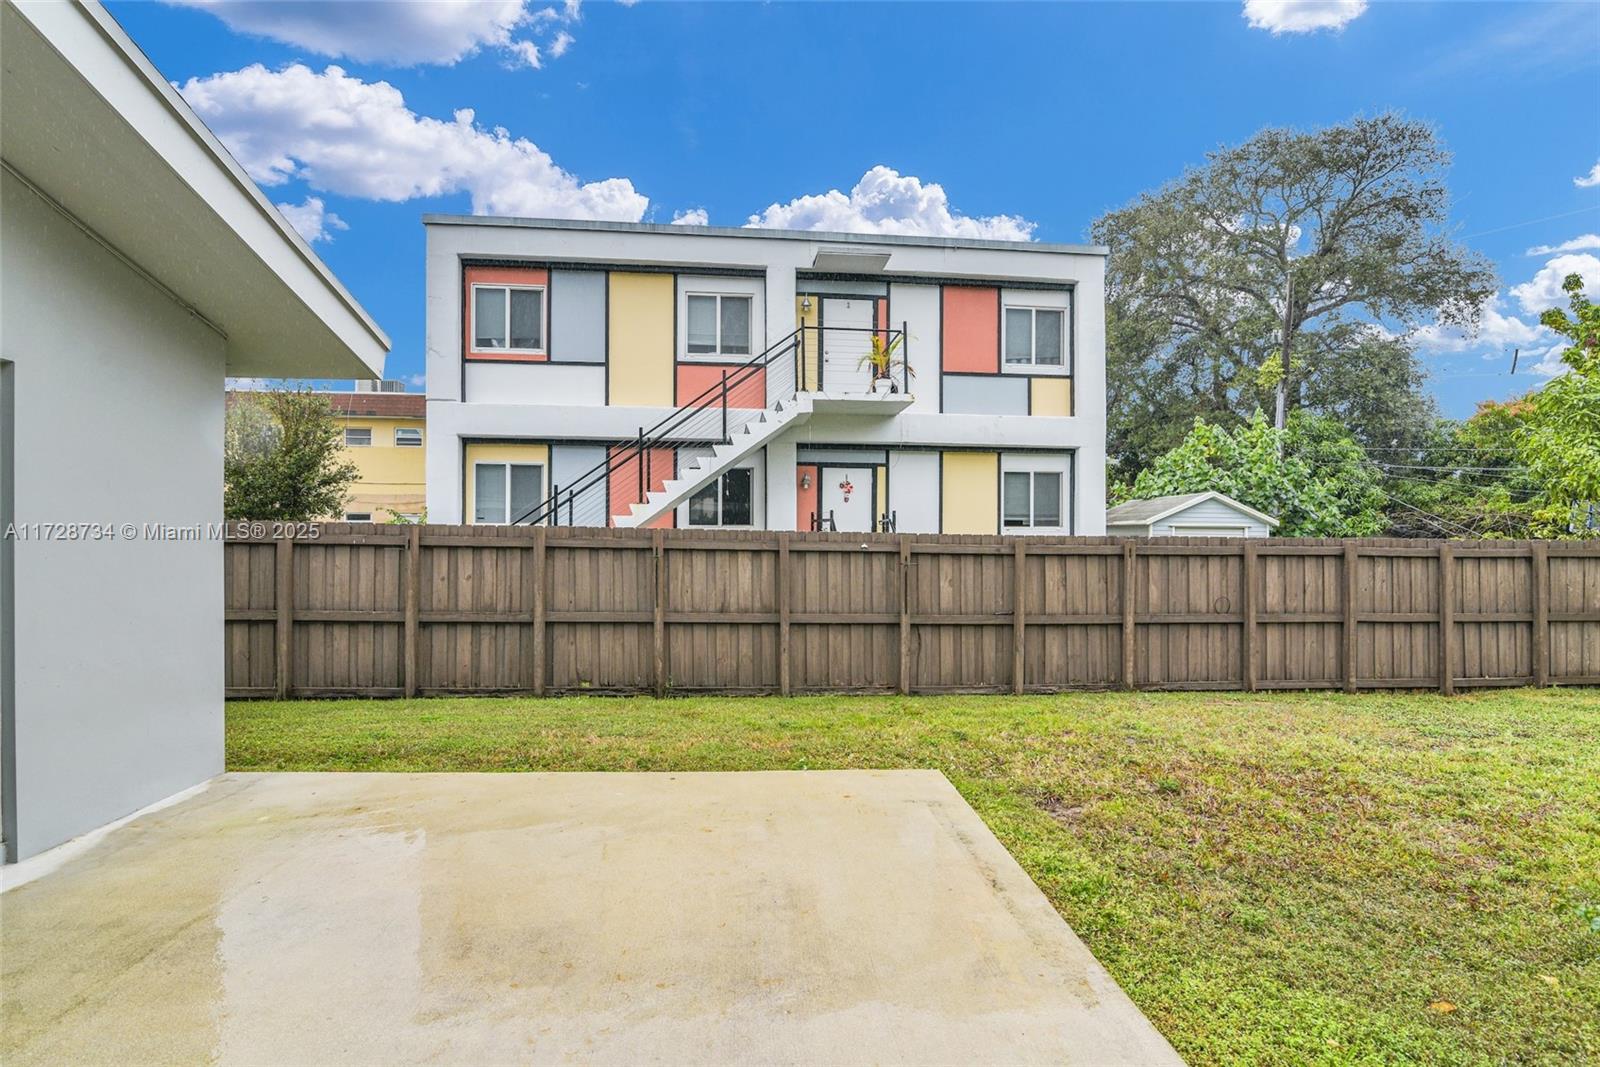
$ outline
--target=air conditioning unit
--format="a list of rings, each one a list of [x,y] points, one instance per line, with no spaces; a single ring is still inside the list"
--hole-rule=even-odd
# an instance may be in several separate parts
[[[395,380],[355,380],[354,385],[354,392],[403,393],[407,390],[404,382]]]

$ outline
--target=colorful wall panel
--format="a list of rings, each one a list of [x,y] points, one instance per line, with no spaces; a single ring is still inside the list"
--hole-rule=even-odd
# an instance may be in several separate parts
[[[1031,411],[1032,415],[1051,416],[1068,416],[1072,415],[1071,379],[1063,377],[1036,377],[1031,379]]]
[[[609,404],[672,406],[675,380],[674,335],[674,277],[669,274],[614,272],[609,277],[610,292],[609,321]]]
[[[898,533],[940,533],[940,454],[934,451],[906,450],[890,452],[888,459],[888,506],[895,516]]]
[[[676,404],[687,405],[710,389],[713,393],[700,402],[720,406],[720,386],[724,372],[732,376],[742,365],[679,362],[676,369]],[[762,408],[766,406],[766,372],[764,368],[741,373],[738,380],[729,385],[728,402],[730,408]]]
[[[998,528],[999,456],[994,452],[961,452],[947,451],[942,454],[941,532],[949,534],[997,534]]]
[[[598,271],[552,270],[549,276],[550,309],[549,313],[550,357],[551,362],[602,364],[606,358],[606,274]]]
[[[1030,402],[1029,379],[1020,376],[1002,375],[984,376],[946,375],[943,380],[943,412],[959,414],[1028,415]]]
[[[801,531],[810,530],[812,521],[820,506],[819,470],[815,464],[797,464],[795,470],[796,496],[796,529]]]
[[[643,467],[646,492],[663,489],[666,480],[675,476],[675,450],[670,449],[647,449],[648,456],[640,458],[629,458],[613,467],[610,472],[610,512],[605,523],[611,526],[611,516],[627,511],[630,503],[641,502],[640,488],[641,466]],[[675,524],[675,512],[670,510],[647,525],[647,528],[672,528]],[[623,455],[629,454],[625,446],[620,446]],[[614,448],[613,455],[620,454]]]
[[[999,373],[999,289],[991,288],[946,285],[943,290],[943,315],[942,332],[943,354],[942,366],[946,372]]]
[[[802,390],[815,390],[818,386],[818,362],[820,355],[820,335],[818,330],[821,298],[816,296],[796,298],[796,325],[802,329],[804,353],[802,372],[803,379]],[[811,308],[807,309],[803,306],[809,302]]]

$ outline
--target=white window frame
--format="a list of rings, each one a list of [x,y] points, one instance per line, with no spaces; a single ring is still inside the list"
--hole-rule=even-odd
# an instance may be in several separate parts
[[[510,480],[512,467],[538,467],[541,471],[540,485],[542,491],[549,495],[548,464],[543,462],[508,459],[483,459],[472,461],[472,505],[468,518],[472,525],[510,525],[512,518],[510,514],[511,504],[511,489]],[[498,522],[481,521],[477,517],[478,508],[477,493],[477,469],[483,466],[500,466],[504,468],[505,509],[503,520]]]
[[[484,282],[475,282],[470,285],[469,329],[471,353],[500,354],[547,355],[549,346],[548,324],[549,310],[548,286],[541,284],[523,284]],[[510,325],[511,305],[510,294],[511,290],[536,291],[541,294],[540,313],[540,336],[543,346],[535,348],[514,348],[509,345],[511,337]],[[507,340],[507,347],[481,347],[478,343],[478,334],[476,328],[476,316],[477,312],[476,295],[480,289],[497,289],[506,291],[504,333]]]
[[[720,292],[697,290],[686,290],[684,294],[685,331],[684,340],[684,359],[725,362],[750,360],[761,351],[756,349],[756,294],[741,292]],[[687,312],[690,301],[696,298],[714,299],[715,303],[716,342],[714,351],[707,353],[689,351],[688,326]],[[728,353],[723,350],[721,303],[729,299],[747,301],[751,307],[747,318],[750,335],[747,339],[745,353]]]
[[[1001,365],[1003,371],[1035,375],[1070,376],[1072,358],[1070,350],[1070,333],[1071,313],[1070,308],[1031,303],[1007,302],[1002,307]],[[1052,365],[1037,363],[1037,314],[1042,311],[1061,315],[1061,363]],[[1006,356],[1009,346],[1009,313],[1015,311],[1026,311],[1030,313],[1030,328],[1029,343],[1030,359],[1027,363],[1007,361]]]
[[[344,431],[344,444],[346,448],[359,448],[372,447],[372,431],[370,427],[346,427]],[[366,435],[366,441],[352,441],[350,436],[354,433]]]
[[[997,527],[1002,534],[1021,535],[1069,535],[1072,531],[1076,503],[1073,497],[1076,488],[1073,468],[1074,454],[1070,452],[1053,452],[1049,453],[1002,453],[997,520]],[[1033,493],[1035,488],[1031,477],[1038,474],[1059,474],[1061,487],[1060,510],[1061,525],[1055,526],[1030,525],[1034,519]],[[1013,473],[1026,473],[1030,475],[1029,488],[1029,526],[1008,526],[1005,521],[1005,475]]]
[[[407,427],[397,427],[394,432],[394,443],[396,447],[410,448],[423,446],[423,432],[421,428]],[[402,435],[414,434],[416,438],[402,441]]]

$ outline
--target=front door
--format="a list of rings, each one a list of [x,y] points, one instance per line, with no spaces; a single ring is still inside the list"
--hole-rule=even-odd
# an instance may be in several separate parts
[[[874,527],[874,469],[870,467],[823,466],[819,474],[821,483],[820,506],[821,517],[826,520],[831,510],[835,530],[842,532],[871,532]]]
[[[877,301],[870,298],[827,297],[822,300],[823,365],[821,390],[828,394],[867,393],[871,383],[871,368],[861,363],[869,348]]]

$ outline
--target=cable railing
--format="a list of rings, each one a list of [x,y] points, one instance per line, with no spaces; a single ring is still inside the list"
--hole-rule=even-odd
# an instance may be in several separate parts
[[[834,326],[800,326],[743,364],[722,371],[718,379],[650,427],[640,427],[635,439],[610,446],[606,459],[563,486],[552,483],[546,496],[512,521],[514,525],[606,526],[633,503],[641,503],[679,474],[689,461],[709,453],[717,444],[726,443],[774,407],[795,399],[800,392],[874,392],[882,381],[867,358],[876,335],[882,348],[892,353],[890,370],[899,369],[899,384],[888,378],[890,391],[909,391],[909,369],[904,362],[905,324],[899,329]]]

